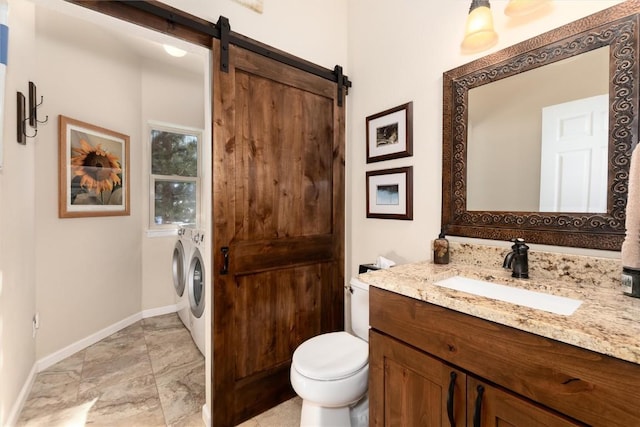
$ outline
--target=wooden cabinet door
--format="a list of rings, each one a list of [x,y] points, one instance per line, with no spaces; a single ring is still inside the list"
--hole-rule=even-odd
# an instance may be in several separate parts
[[[219,41],[214,39],[213,94],[213,193],[214,259],[212,343],[213,426],[233,426],[295,395],[290,384],[290,366],[293,352],[304,340],[321,333],[343,329],[344,261],[344,108],[338,105],[338,91],[335,83],[233,45],[228,48],[228,72],[220,72]]]
[[[415,426],[465,426],[465,411],[466,375],[440,361],[389,337],[370,331],[370,426],[396,426],[400,427]]]
[[[467,427],[563,427],[584,425],[569,420],[540,406],[534,404],[522,398],[482,382],[473,377],[467,376]]]

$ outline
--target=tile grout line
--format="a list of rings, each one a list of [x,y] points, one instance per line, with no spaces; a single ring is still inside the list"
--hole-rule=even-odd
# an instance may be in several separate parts
[[[147,339],[147,329],[143,326],[145,326],[145,320],[143,319],[139,322],[141,322],[147,357],[150,365],[157,397],[159,402],[163,417],[165,425],[167,426],[169,425],[165,409],[164,404],[159,391],[156,373],[153,362],[152,362]]]
[[[76,394],[74,401],[76,404],[79,403],[80,397],[80,390],[83,380],[83,376],[85,368],[87,353],[86,349],[81,350],[83,353],[80,374],[77,385]]]

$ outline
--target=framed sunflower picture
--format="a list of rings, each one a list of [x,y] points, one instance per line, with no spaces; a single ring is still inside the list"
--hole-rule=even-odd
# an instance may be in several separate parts
[[[129,136],[67,117],[59,115],[59,218],[66,218],[130,215],[129,155]]]

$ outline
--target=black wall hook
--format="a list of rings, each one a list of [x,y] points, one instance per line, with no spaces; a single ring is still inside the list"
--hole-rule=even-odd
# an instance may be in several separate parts
[[[17,142],[23,145],[27,144],[26,143],[26,138],[32,138],[37,135],[37,129],[33,135],[27,135],[26,130],[29,119],[26,115],[26,101],[24,96],[21,92],[17,92]]]
[[[37,120],[37,110],[43,103],[43,96],[40,97],[40,102],[37,101],[37,91],[35,83],[29,81],[29,123],[32,128],[37,129],[38,123],[46,123],[48,120],[48,114],[43,121]]]

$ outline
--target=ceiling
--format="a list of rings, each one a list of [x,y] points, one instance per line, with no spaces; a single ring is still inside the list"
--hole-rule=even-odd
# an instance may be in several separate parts
[[[141,60],[153,61],[167,66],[183,69],[201,75],[205,73],[205,64],[209,57],[209,50],[185,41],[102,14],[62,0],[42,0],[37,2],[41,27],[53,28],[57,37],[65,39],[68,43],[84,44],[91,44],[100,48],[121,49],[123,54],[137,57]],[[187,51],[186,55],[180,59],[166,53],[163,47],[163,42]],[[82,33],[81,39],[77,36]]]

